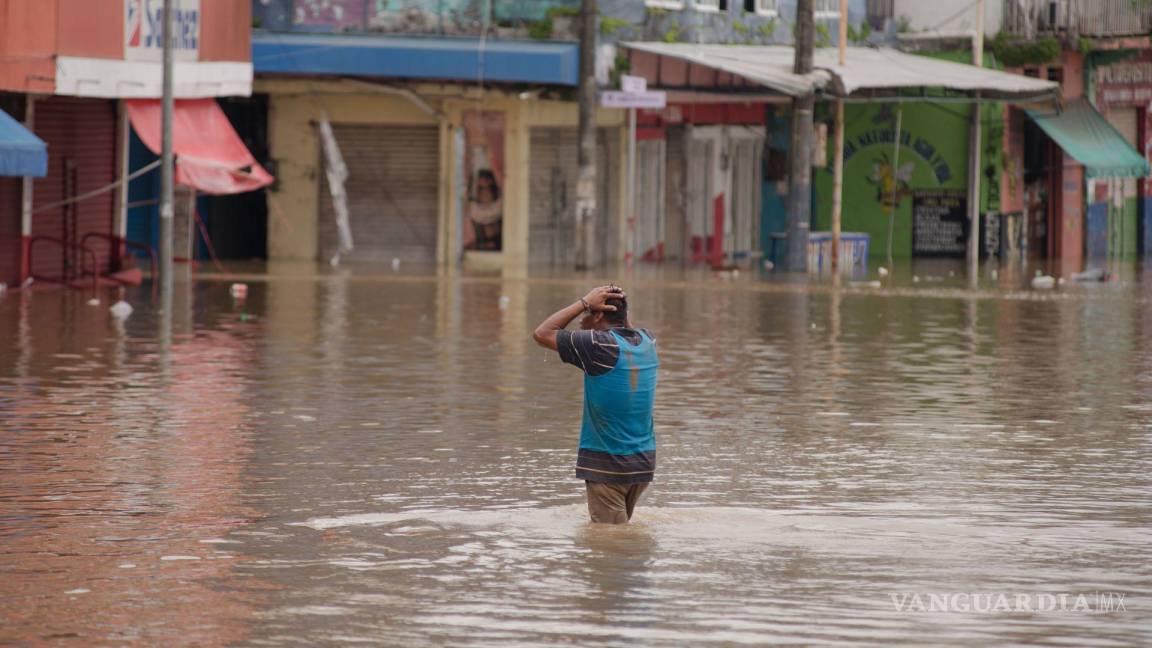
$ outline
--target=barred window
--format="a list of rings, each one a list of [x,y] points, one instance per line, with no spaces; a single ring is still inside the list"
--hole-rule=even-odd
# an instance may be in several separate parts
[[[838,18],[840,14],[839,0],[815,0],[815,18]]]

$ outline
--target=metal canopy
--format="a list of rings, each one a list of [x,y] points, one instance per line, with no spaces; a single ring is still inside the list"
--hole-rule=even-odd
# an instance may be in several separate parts
[[[711,87],[719,91],[729,91],[734,87],[763,86],[782,94],[795,97],[814,92],[838,98],[902,98],[900,91],[950,91],[984,99],[1015,101],[1055,98],[1058,83],[974,66],[904,53],[890,48],[848,47],[845,66],[839,66],[836,48],[818,48],[814,55],[814,71],[806,76],[793,73],[795,50],[789,46],[759,46],[637,42],[622,43],[631,53],[632,72],[648,77],[658,87],[702,90]],[[712,74],[700,73],[708,69]]]
[[[1088,178],[1144,178],[1152,173],[1149,164],[1095,108],[1085,100],[1081,99],[1070,103],[1061,113],[1027,110],[1028,115],[1066,152],[1085,166]]]

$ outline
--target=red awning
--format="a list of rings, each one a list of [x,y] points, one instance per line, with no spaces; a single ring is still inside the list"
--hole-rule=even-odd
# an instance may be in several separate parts
[[[274,179],[252,156],[214,99],[200,99],[176,100],[173,118],[173,149],[176,159],[175,182],[208,194],[236,194],[260,189],[273,183]],[[146,146],[157,155],[161,153],[161,105],[159,100],[126,100],[129,118],[136,132]]]

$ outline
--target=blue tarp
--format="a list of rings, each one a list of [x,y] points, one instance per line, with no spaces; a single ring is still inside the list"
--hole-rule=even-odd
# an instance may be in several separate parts
[[[23,176],[42,177],[46,175],[47,167],[47,148],[43,141],[2,110],[0,110],[0,176]]]
[[[528,83],[576,86],[578,79],[578,47],[576,43],[558,42],[530,42],[491,40],[484,43],[472,38],[429,38],[269,33],[254,32],[252,38],[252,61],[255,74],[323,75],[441,80]]]

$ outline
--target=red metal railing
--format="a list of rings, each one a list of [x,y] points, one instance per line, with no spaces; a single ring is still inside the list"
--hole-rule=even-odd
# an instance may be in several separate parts
[[[81,244],[87,247],[89,239],[94,238],[106,241],[116,249],[118,258],[123,259],[126,249],[140,250],[148,254],[150,262],[150,275],[154,280],[158,275],[158,263],[156,253],[151,247],[144,244],[128,240],[121,237],[100,232],[89,232],[82,237]],[[109,275],[109,278],[122,284],[130,283]],[[155,281],[153,287],[155,288]]]
[[[77,250],[82,253],[82,258],[86,261],[91,261],[91,270],[87,272],[82,271],[76,278],[62,277],[53,277],[35,274],[34,270],[30,275],[34,280],[68,285],[74,279],[80,279],[90,274],[92,278],[92,288],[94,295],[98,294],[99,277],[97,257],[91,249],[80,243],[71,243],[55,237],[40,235],[30,237],[28,245],[29,267],[36,268],[33,260],[36,244],[42,242],[57,244],[62,248]]]

